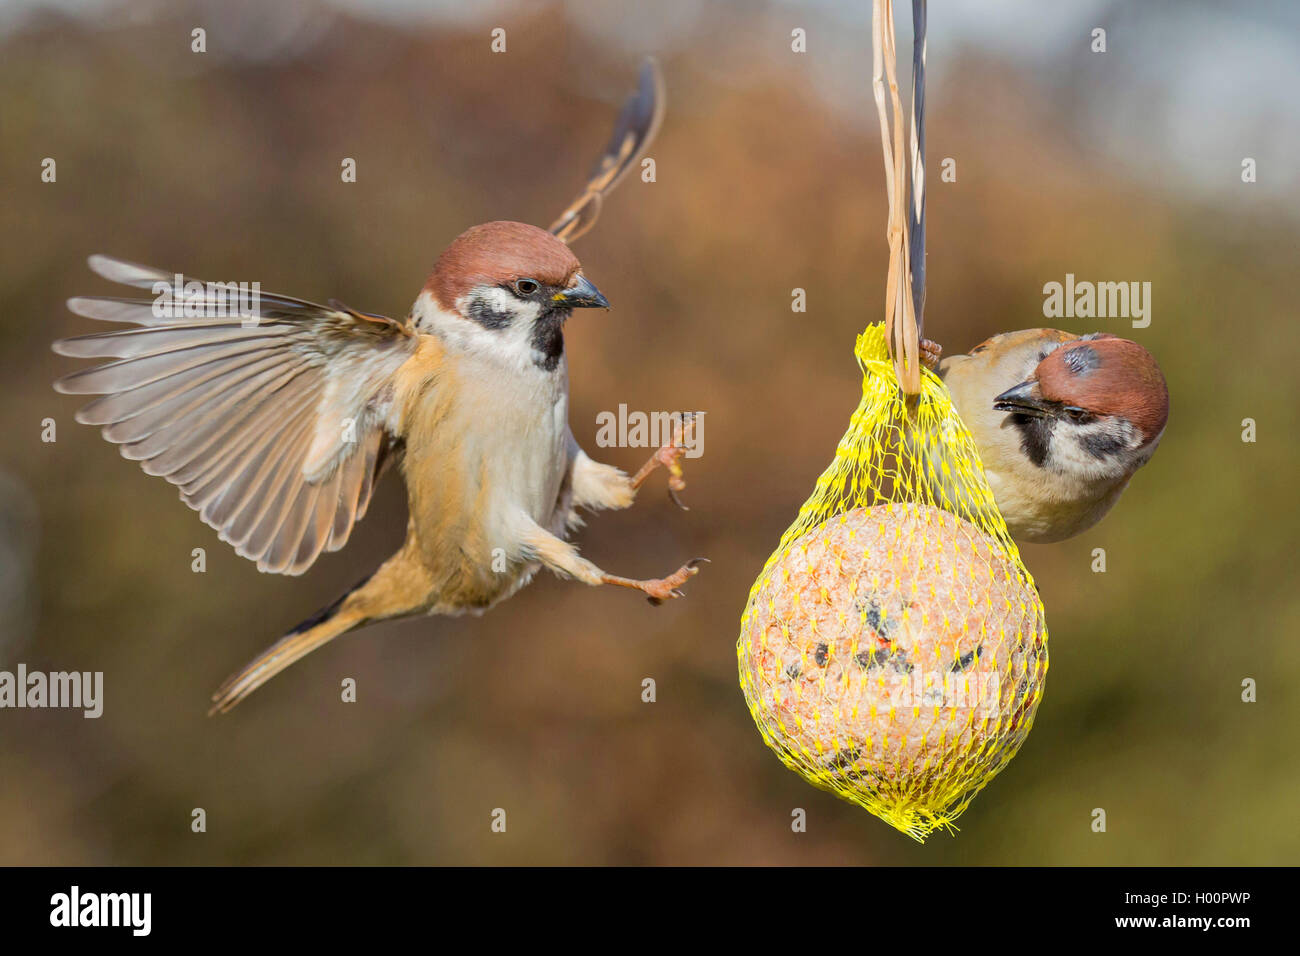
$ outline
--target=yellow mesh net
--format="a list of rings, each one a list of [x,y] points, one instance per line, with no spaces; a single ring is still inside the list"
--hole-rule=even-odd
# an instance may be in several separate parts
[[[900,388],[881,324],[860,334],[855,352],[864,373],[862,399],[830,465],[751,588],[737,646],[741,687],[763,738],[785,764],[813,784],[860,805],[917,840],[953,822],[980,789],[1009,762],[1025,739],[1042,695],[1048,660],[1044,607],[988,487],[974,442],[939,377],[923,369],[920,394],[910,401]]]

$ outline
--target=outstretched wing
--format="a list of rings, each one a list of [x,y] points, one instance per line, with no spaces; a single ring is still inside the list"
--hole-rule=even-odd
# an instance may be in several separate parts
[[[376,474],[395,442],[390,379],[416,348],[415,330],[392,319],[267,293],[245,294],[237,287],[206,285],[161,309],[158,298],[73,298],[67,304],[78,315],[135,327],[57,341],[53,350],[66,356],[116,360],[69,374],[54,384],[61,393],[102,395],[76,413],[79,422],[100,426],[105,439],[121,446],[122,455],[179,487],[181,498],[242,555],[256,561],[261,571],[302,574],[323,551],[341,548],[368,506]],[[102,256],[89,259],[92,270],[113,281],[159,293],[173,286],[171,274]]]
[[[584,234],[593,226],[599,214],[604,196],[609,193],[646,150],[657,134],[665,112],[665,99],[663,79],[656,61],[647,57],[641,68],[638,88],[627,100],[617,119],[612,137],[596,164],[583,191],[550,227],[549,231],[568,244]]]

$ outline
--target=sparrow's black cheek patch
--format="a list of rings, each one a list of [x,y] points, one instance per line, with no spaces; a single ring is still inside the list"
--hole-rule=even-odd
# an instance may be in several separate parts
[[[497,310],[482,299],[475,299],[469,304],[468,311],[469,318],[484,328],[495,330],[504,329],[511,324],[513,317],[510,313]]]
[[[1020,433],[1021,438],[1020,445],[1027,458],[1036,466],[1042,467],[1048,458],[1054,420],[1049,417],[1043,417],[1012,413],[1010,417],[1013,424]]]
[[[1105,460],[1114,456],[1127,449],[1129,443],[1123,438],[1100,432],[1085,435],[1081,440],[1082,445],[1089,455],[1098,460]]]
[[[554,371],[563,355],[564,348],[563,335],[563,325],[567,312],[543,312],[535,322],[532,340],[532,347],[536,354],[536,364],[545,371]]]

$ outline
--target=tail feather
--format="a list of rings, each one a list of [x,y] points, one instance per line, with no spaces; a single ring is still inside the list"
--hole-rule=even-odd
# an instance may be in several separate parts
[[[368,619],[361,611],[345,609],[345,601],[358,588],[353,588],[330,605],[310,617],[227,679],[212,696],[213,703],[208,716],[228,712],[242,700],[273,677],[314,650],[335,638],[363,624]]]

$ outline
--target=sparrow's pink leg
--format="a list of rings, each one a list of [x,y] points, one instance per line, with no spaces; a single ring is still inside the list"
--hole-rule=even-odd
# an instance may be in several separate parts
[[[601,583],[637,589],[645,593],[649,602],[653,605],[659,605],[665,600],[685,596],[680,588],[688,579],[698,573],[700,563],[708,563],[708,558],[694,558],[671,575],[660,579],[638,580],[606,574],[601,575]]]
[[[686,487],[680,462],[681,457],[685,454],[685,443],[695,430],[695,416],[690,413],[683,413],[681,421],[675,425],[672,440],[657,450],[631,479],[631,486],[635,491],[661,465],[669,471],[668,487],[670,498],[683,510],[689,510],[676,494]]]
[[[579,555],[574,545],[557,537],[539,526],[533,525],[521,538],[521,554],[529,560],[536,560],[561,575],[574,578],[591,586],[610,585],[639,590],[646,594],[650,603],[657,605],[668,599],[685,596],[679,588],[699,571],[699,565],[709,562],[704,558],[692,559],[672,574],[661,579],[639,580],[610,574]]]

